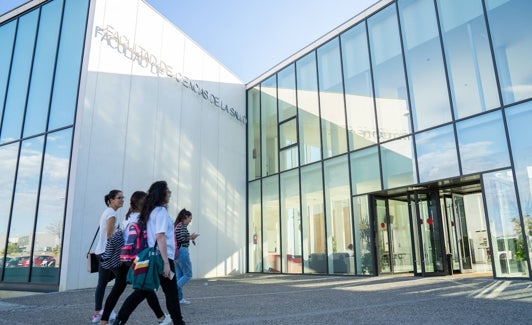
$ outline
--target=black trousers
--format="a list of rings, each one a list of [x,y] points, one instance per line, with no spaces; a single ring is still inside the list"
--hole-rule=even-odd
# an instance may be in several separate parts
[[[121,263],[119,267],[112,270],[116,277],[115,282],[105,302],[104,306],[104,310],[101,319],[102,320],[108,321],[111,313],[114,308],[118,302],[119,298],[124,291],[127,285],[127,274],[130,268],[131,263]],[[164,313],[160,306],[158,298],[155,292],[150,291],[146,297],[147,302],[150,307],[154,312],[156,316],[156,318],[160,318],[164,316]]]
[[[159,274],[160,281],[160,285],[165,295],[166,306],[174,324],[179,325],[184,325],[185,323],[182,317],[178,296],[178,291],[177,282],[174,278],[171,280]],[[141,290],[134,290],[126,299],[119,311],[116,320],[120,324],[126,323],[130,316],[139,304],[149,295],[151,291]],[[175,274],[175,268],[173,260],[169,260],[170,268]]]

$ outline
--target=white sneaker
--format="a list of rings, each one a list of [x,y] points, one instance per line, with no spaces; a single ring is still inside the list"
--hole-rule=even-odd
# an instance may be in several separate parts
[[[98,312],[99,313],[95,313],[92,315],[92,319],[91,322],[94,323],[99,323],[101,319],[103,311],[103,309]]]
[[[113,310],[110,315],[109,320],[113,320],[116,319],[117,315],[117,313]]]
[[[170,315],[169,314],[165,314],[165,319],[163,321],[159,321],[158,325],[167,325],[172,324],[172,320]]]
[[[182,298],[179,302],[180,304],[184,304],[186,305],[190,304],[190,301],[184,298]]]

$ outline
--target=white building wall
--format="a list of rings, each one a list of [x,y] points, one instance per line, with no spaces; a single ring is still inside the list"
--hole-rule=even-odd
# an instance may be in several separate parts
[[[173,192],[168,211],[175,218],[179,210],[185,207],[193,212],[193,220],[189,230],[201,234],[191,252],[194,278],[219,276],[245,272],[245,123],[245,86],[229,71],[142,0],[99,0],[91,2],[91,17],[88,28],[75,132],[65,229],[60,290],[93,287],[97,281],[97,275],[85,272],[85,256],[97,227],[100,215],[105,206],[103,197],[112,189],[122,189],[126,197],[125,204],[119,213],[121,219],[128,210],[130,195],[136,190],[147,190],[152,182],[165,179]],[[169,68],[158,74],[151,69],[151,65],[132,59],[131,53],[124,49],[126,43],[150,54],[152,62],[164,61]],[[196,94],[201,88],[209,93]],[[238,119],[230,110],[238,112]]]

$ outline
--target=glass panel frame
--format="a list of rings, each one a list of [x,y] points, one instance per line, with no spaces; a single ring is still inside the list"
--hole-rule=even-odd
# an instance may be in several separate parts
[[[259,180],[248,183],[248,272],[263,272],[262,253],[262,230],[263,232],[262,223],[262,215],[261,192],[261,181]]]
[[[282,273],[302,274],[303,270],[302,239],[301,218],[299,188],[299,169],[281,173],[280,178],[281,214],[281,232],[282,248],[281,252],[282,266]]]
[[[253,180],[259,178],[261,175],[261,135],[260,112],[260,91],[258,85],[247,92],[247,120],[247,142],[248,172],[248,180]]]

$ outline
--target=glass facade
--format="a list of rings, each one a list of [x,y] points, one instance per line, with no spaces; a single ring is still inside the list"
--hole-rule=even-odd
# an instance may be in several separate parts
[[[0,99],[1,106],[0,147],[0,248],[0,281],[6,283],[28,283],[55,286],[59,285],[59,271],[61,264],[62,241],[68,178],[74,124],[86,24],[88,9],[88,0],[53,0],[34,8],[12,20],[0,25]]]
[[[532,2],[521,0],[396,0],[309,50],[276,72],[248,87],[248,229],[249,233],[248,272],[314,273],[366,275],[408,272],[423,275],[441,275],[454,269],[471,269],[473,264],[483,263],[495,277],[530,277],[530,260],[532,256],[532,153],[526,131],[532,123],[532,66],[525,61],[532,48],[531,23],[527,16],[532,9]]]

